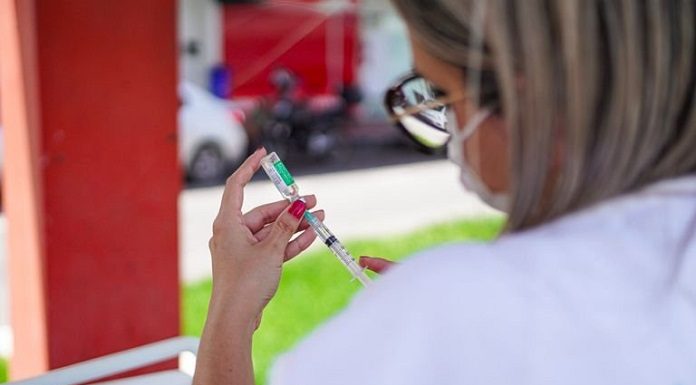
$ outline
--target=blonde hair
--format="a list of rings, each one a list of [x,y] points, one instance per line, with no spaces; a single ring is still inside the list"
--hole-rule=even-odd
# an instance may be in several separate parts
[[[508,231],[525,229],[605,199],[634,190],[656,181],[696,172],[696,62],[695,37],[696,7],[693,0],[478,0],[485,3],[485,32],[481,35],[483,49],[477,49],[473,14],[477,0],[392,0],[415,36],[435,57],[470,70],[472,63],[482,63],[480,70],[492,70],[497,83],[502,113],[508,123],[512,204],[508,220]],[[558,170],[552,167],[556,159],[560,160]]]

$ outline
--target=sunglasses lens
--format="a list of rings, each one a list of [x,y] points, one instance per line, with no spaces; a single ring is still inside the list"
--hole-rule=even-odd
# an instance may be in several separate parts
[[[430,83],[419,77],[417,77],[403,83],[400,87],[392,90],[389,99],[389,106],[394,116],[398,117],[399,122],[408,134],[420,144],[432,149],[443,147],[449,139],[447,112],[447,107],[437,100],[442,95],[433,88]]]

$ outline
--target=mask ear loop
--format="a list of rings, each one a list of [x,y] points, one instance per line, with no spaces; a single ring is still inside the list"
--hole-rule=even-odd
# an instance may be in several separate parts
[[[456,135],[452,136],[459,136],[461,141],[467,140],[473,135],[483,122],[491,116],[493,112],[492,109],[484,108],[477,111],[472,118],[470,118],[466,125],[456,132]]]

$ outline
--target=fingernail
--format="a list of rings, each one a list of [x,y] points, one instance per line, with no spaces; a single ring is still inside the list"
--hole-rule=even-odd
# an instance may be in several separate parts
[[[296,218],[297,220],[301,219],[306,209],[306,203],[299,199],[294,201],[288,210],[290,214]]]

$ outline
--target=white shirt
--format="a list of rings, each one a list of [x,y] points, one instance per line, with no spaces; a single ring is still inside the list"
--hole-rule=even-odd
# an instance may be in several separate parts
[[[696,177],[687,177],[654,185],[637,193],[617,198],[529,231],[505,236],[490,244],[454,244],[423,252],[385,274],[376,284],[359,294],[347,310],[320,328],[277,362],[271,376],[271,385],[464,384],[507,385],[541,384],[614,385],[696,385]]]

